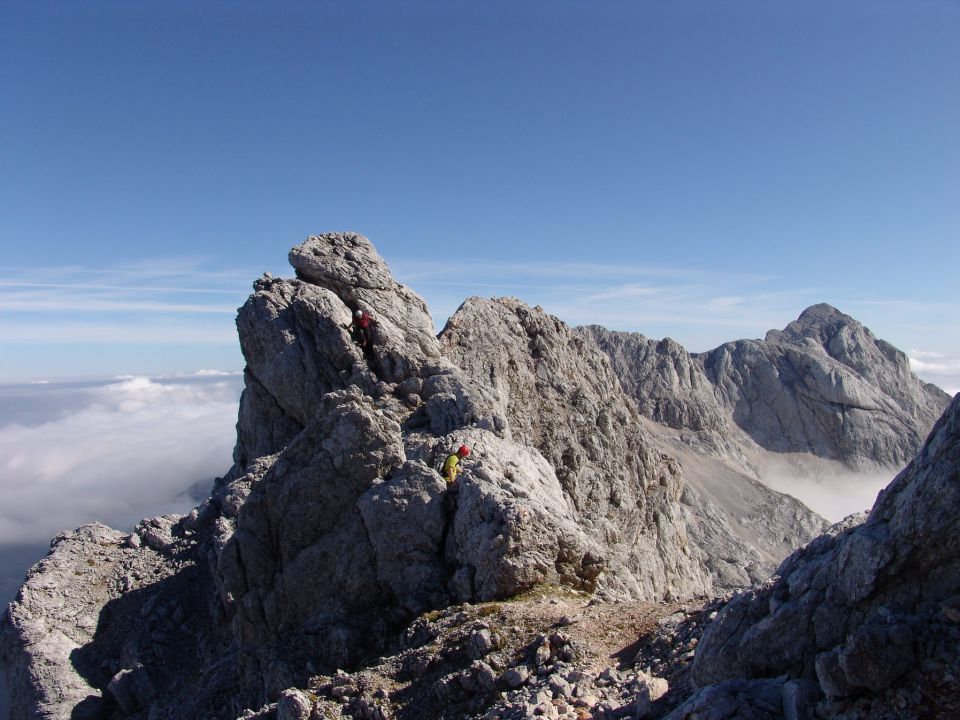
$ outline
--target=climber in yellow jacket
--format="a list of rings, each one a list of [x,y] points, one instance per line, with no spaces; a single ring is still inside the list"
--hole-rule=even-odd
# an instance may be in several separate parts
[[[461,470],[460,461],[465,458],[470,454],[470,449],[465,445],[461,445],[457,451],[449,455],[444,462],[442,468],[442,474],[449,486],[454,485]]]

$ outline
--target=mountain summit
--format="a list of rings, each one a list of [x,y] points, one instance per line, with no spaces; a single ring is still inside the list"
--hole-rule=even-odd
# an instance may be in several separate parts
[[[784,329],[768,331],[764,340],[739,340],[693,356],[671,340],[655,341],[636,334],[611,332],[595,326],[584,329],[608,354],[625,387],[648,418],[675,428],[694,431],[710,431],[729,437],[743,432],[750,440],[745,444],[778,453],[807,453],[818,458],[838,461],[852,469],[899,468],[917,452],[925,435],[945,407],[950,397],[937,387],[920,381],[912,374],[905,354],[874,335],[857,321],[824,303],[810,307]]]
[[[763,485],[760,459],[771,453],[801,453],[858,466],[889,467],[914,453],[948,399],[913,378],[903,355],[830,306],[811,307],[794,323],[760,341],[738,341],[701,355],[689,355],[678,344],[595,328],[573,329],[543,310],[513,298],[467,299],[437,338],[424,300],[398,282],[367,238],[350,232],[310,237],[289,252],[296,279],[259,278],[236,320],[246,364],[232,467],[191,514],[144,520],[131,535],[94,524],[54,538],[51,554],[33,569],[4,620],[0,646],[14,698],[14,718],[236,718],[272,702],[258,717],[306,718],[328,706],[293,688],[325,687],[352,718],[435,717],[487,712],[499,687],[521,688],[529,680],[503,649],[523,635],[475,625],[469,642],[430,624],[434,617],[456,626],[484,603],[509,602],[530,609],[529,598],[552,596],[607,605],[666,607],[761,584],[784,557],[826,529],[826,522],[795,500]],[[404,690],[395,684],[374,694],[368,681],[348,677],[431,638],[452,647],[427,660],[405,655],[388,671],[398,684],[433,671],[432,710],[404,711]],[[551,678],[578,654],[562,634],[538,639],[540,675]],[[472,449],[453,487],[437,471],[444,458],[463,444]],[[369,345],[360,348],[351,338],[350,321],[358,311],[372,316]],[[472,670],[440,670],[468,653]],[[481,660],[498,648],[500,660]]]

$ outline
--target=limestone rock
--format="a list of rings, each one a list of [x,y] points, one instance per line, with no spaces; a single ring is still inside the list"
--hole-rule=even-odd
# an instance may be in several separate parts
[[[293,689],[289,689],[281,693],[277,704],[276,715],[277,720],[309,720],[311,715],[312,707],[309,699],[303,692]]]
[[[365,369],[359,349],[354,346],[345,327],[350,321],[350,310],[333,292],[307,283],[273,278],[263,278],[254,283],[254,293],[239,311],[237,324],[241,345],[247,364],[245,371],[246,386],[241,401],[236,459],[240,466],[259,456],[274,453],[281,449],[312,419],[324,394],[352,383],[371,388],[375,381]],[[356,378],[352,376],[356,364]]]
[[[399,619],[457,600],[482,600],[514,595],[541,583],[564,583],[591,590],[602,568],[600,548],[575,524],[552,469],[537,452],[476,427],[470,437],[475,454],[452,492],[424,460],[436,454],[437,439],[425,435],[421,444],[410,441],[410,458],[403,446],[400,426],[380,413],[372,399],[355,389],[331,393],[321,401],[321,411],[253,485],[218,559],[223,594],[234,612],[233,625],[243,653],[273,667],[268,686],[276,690],[295,681],[297,662],[309,660],[331,668],[349,664],[387,633],[383,618]]]
[[[156,698],[156,691],[150,679],[148,671],[141,665],[134,668],[119,671],[109,682],[107,689],[116,702],[123,714],[132,714],[139,710],[148,710]]]
[[[613,369],[623,388],[636,402],[641,413],[653,420],[673,428],[696,430],[725,430],[727,421],[714,393],[714,387],[704,373],[702,366],[680,345],[669,338],[657,341],[636,333],[615,332],[593,325],[576,329],[577,333],[589,338],[609,357]]]
[[[492,412],[487,389],[469,382],[458,369],[442,357],[425,303],[413,291],[394,281],[386,264],[367,239],[354,233],[314,236],[292,250],[289,257],[300,279],[288,280],[265,276],[254,284],[254,292],[238,313],[237,326],[247,366],[237,428],[239,436],[233,459],[239,471],[258,457],[279,452],[313,419],[325,394],[353,386],[381,399],[381,408],[403,418],[418,410],[411,422],[424,425],[436,434],[443,434],[470,424],[501,432],[504,420]],[[352,311],[362,308],[374,316],[372,347],[365,353],[352,343],[348,330]]]
[[[377,413],[372,401],[357,390],[331,393],[322,400],[319,414],[281,454],[259,483],[254,486],[241,509],[235,531],[225,545],[218,562],[224,595],[232,598],[236,613],[233,623],[239,644],[257,658],[275,658],[277,682],[285,687],[293,683],[282,668],[307,653],[336,665],[352,661],[361,648],[350,650],[350,618],[361,624],[363,610],[383,604],[384,592],[377,579],[374,557],[356,501],[376,481],[403,465],[404,458],[399,425]]]
[[[73,654],[92,639],[96,630],[99,611],[117,592],[110,584],[97,582],[110,575],[110,563],[104,561],[106,555],[119,556],[127,535],[97,523],[58,536],[51,542],[51,554],[31,570],[15,601],[9,606],[2,630],[0,659],[6,669],[11,699],[11,718],[56,717],[69,718],[73,708],[92,695],[99,697],[99,693],[70,662]],[[96,557],[95,548],[100,548],[101,557],[88,563]]]
[[[290,251],[289,259],[298,276],[319,287],[332,289],[350,311],[359,309],[370,312],[376,321],[373,327],[374,345],[378,348],[377,355],[383,360],[376,368],[379,376],[388,382],[400,382],[413,375],[420,375],[419,368],[440,357],[434,326],[425,302],[413,291],[395,281],[386,263],[365,237],[354,233],[331,233],[310,238]]]
[[[477,428],[468,438],[473,451],[455,489],[448,493],[448,501],[453,505],[445,551],[447,561],[457,568],[451,583],[452,595],[459,600],[488,600],[516,595],[539,584],[563,584],[581,590],[594,591],[601,572],[607,569],[614,578],[616,572],[605,568],[604,550],[576,520],[574,508],[564,496],[555,471],[538,451]],[[434,440],[421,445],[410,444],[411,458],[424,458],[433,454]],[[440,442],[440,447],[456,447],[455,436]]]
[[[828,305],[814,305],[782,331],[769,331],[764,341],[746,340],[729,343],[698,357],[707,378],[715,385],[718,398],[731,414],[732,420],[762,447],[778,452],[810,452],[819,457],[838,460],[854,467],[901,467],[915,455],[926,433],[949,402],[949,397],[936,387],[920,382],[910,371],[907,356],[884,341],[876,339],[866,327]]]
[[[783,694],[784,678],[776,679],[746,680],[733,680],[703,688],[681,706],[666,716],[665,720],[724,720],[742,717],[754,720],[781,720],[783,716]]]
[[[162,538],[178,537],[173,545],[165,541],[160,552],[147,545],[132,548],[127,535],[94,523],[54,538],[49,555],[31,570],[15,601],[10,604],[0,632],[0,658],[6,671],[11,695],[11,719],[105,717],[113,706],[134,717],[138,712],[162,720],[186,716],[209,717],[211,707],[224,706],[223,694],[227,692],[244,702],[243,690],[231,683],[231,657],[208,604],[214,587],[196,564],[195,547],[178,531],[160,533]],[[202,668],[219,664],[219,672],[200,688],[183,680],[200,676]],[[141,523],[141,528],[171,528],[166,517]]]
[[[443,546],[449,522],[449,510],[445,483],[438,474],[422,463],[408,461],[387,479],[374,483],[357,500],[364,527],[375,557],[378,582],[393,594],[412,615],[450,602],[446,589],[449,573],[443,561]]]
[[[717,589],[726,590],[743,588],[766,579],[786,555],[824,531],[829,524],[794,498],[772,490],[750,476],[747,470],[731,467],[729,463],[710,460],[686,447],[673,447],[674,453],[683,468],[686,486],[680,502],[690,540],[704,551],[705,561]]]
[[[575,510],[574,520],[610,549],[608,567],[624,570],[611,572],[611,593],[650,598],[705,593],[711,584],[695,549],[689,545],[678,510],[683,484],[680,470],[673,459],[656,451],[646,441],[635,410],[623,393],[606,356],[556,318],[509,297],[492,300],[471,298],[451,317],[441,335],[444,352],[476,382],[485,382],[494,388],[497,412],[507,418],[510,436],[539,450],[557,474],[563,495]]]

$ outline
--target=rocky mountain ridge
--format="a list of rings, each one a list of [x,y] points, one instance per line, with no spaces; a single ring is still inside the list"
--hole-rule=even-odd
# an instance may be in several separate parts
[[[322,673],[365,665],[419,614],[453,605],[516,597],[537,588],[563,588],[608,603],[703,597],[763,580],[779,559],[826,527],[800,503],[762,487],[749,467],[750,401],[759,387],[804,388],[793,405],[798,433],[814,451],[821,435],[833,439],[827,451],[841,453],[868,428],[909,427],[895,443],[885,435],[870,447],[882,465],[921,434],[936,394],[918,389],[896,352],[822,307],[757,347],[701,359],[664,340],[632,367],[623,350],[644,343],[596,329],[573,330],[545,312],[512,299],[467,300],[437,339],[426,305],[413,291],[397,283],[368,240],[350,233],[312,237],[290,252],[296,280],[262,277],[236,320],[246,364],[233,467],[188,517],[145,520],[130,537],[94,525],[61,537],[46,561],[35,567],[4,621],[0,644],[15,700],[14,717],[185,717],[235,717]],[[463,441],[475,450],[455,490],[448,489],[436,470],[438,459]],[[357,308],[375,316],[372,348],[361,351],[345,329]],[[791,361],[813,375],[787,377],[782,358],[805,348],[817,361]],[[902,382],[893,384],[865,349],[877,348]],[[844,417],[843,432],[830,433],[823,407]],[[678,443],[666,430],[685,430],[696,438]],[[354,717],[376,717],[370,703]],[[778,418],[788,417],[781,404],[769,404]],[[745,374],[730,369],[747,357]],[[763,382],[737,380],[760,373]]]
[[[900,468],[915,455],[931,425],[939,418],[950,398],[945,392],[914,377],[905,354],[874,335],[857,321],[825,303],[808,308],[783,330],[769,330],[764,340],[738,340],[701,354],[691,354],[670,339],[654,341],[637,334],[612,332],[596,326],[580,329],[607,353],[623,385],[646,417],[670,427],[714,436],[718,445],[731,440],[779,453],[804,453],[842,463],[854,469]]]

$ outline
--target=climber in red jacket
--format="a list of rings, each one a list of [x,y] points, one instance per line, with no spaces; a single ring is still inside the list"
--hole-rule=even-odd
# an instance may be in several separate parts
[[[366,312],[358,309],[353,314],[351,323],[348,327],[354,340],[361,348],[366,349],[372,346],[371,326],[374,322],[373,318]]]

